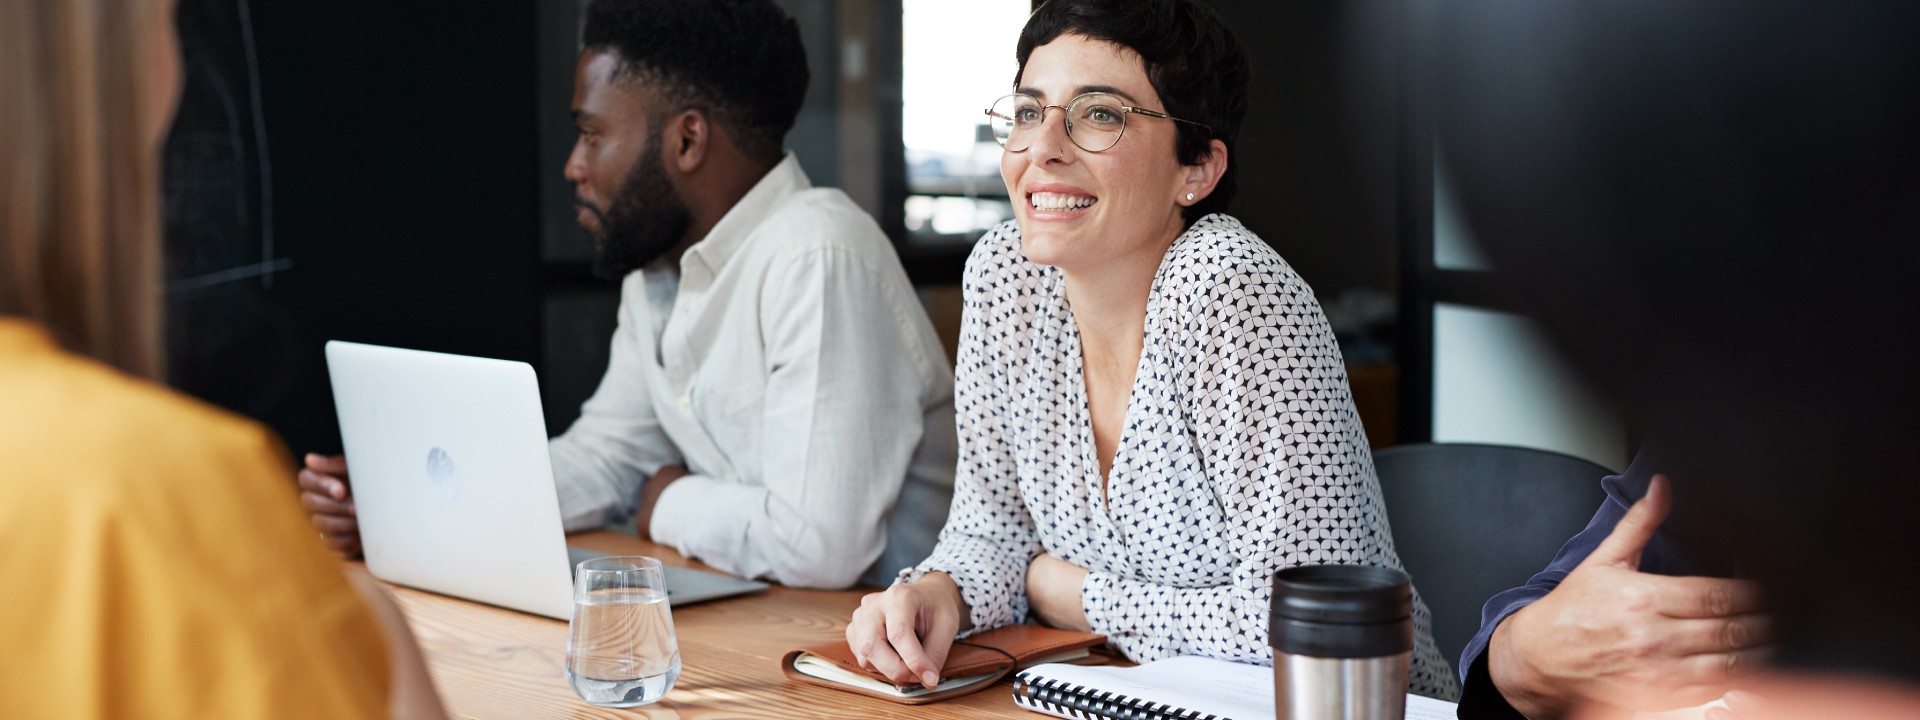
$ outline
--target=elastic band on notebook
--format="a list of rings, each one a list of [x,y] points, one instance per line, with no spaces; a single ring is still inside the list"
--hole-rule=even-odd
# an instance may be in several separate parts
[[[1014,664],[1011,666],[1017,669],[1019,665],[1018,658],[1011,653],[1001,648],[959,640],[956,640],[953,644],[989,650],[998,653],[1004,656]]]

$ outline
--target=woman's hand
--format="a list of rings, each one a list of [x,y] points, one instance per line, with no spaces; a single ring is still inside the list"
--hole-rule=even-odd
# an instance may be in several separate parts
[[[865,668],[878,672],[896,684],[920,683],[931,690],[939,684],[941,670],[959,631],[972,626],[968,611],[956,585],[948,574],[931,572],[911,584],[897,584],[882,592],[865,595],[846,629],[846,638],[856,660]]]
[[[1048,553],[1041,553],[1030,563],[1026,581],[1028,598],[1031,612],[1047,625],[1055,628],[1085,632],[1090,631],[1090,623],[1084,611],[1082,590],[1088,570],[1058,558]]]

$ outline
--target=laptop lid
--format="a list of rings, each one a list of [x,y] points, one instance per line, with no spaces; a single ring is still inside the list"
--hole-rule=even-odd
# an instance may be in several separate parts
[[[570,618],[574,564],[602,553],[567,547],[548,451],[548,441],[535,373],[526,363],[332,341],[326,349],[367,566],[376,577],[391,582],[564,620]],[[768,584],[694,569],[668,566],[664,577],[671,605],[677,606],[764,590]]]
[[[330,341],[326,353],[368,570],[382,580],[556,618],[567,618],[571,610],[571,577],[535,372],[526,363]]]

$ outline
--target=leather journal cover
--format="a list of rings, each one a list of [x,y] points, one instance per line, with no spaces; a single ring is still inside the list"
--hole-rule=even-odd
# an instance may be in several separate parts
[[[949,699],[984,689],[1018,669],[1049,662],[1068,662],[1089,657],[1091,649],[1105,643],[1105,636],[1029,625],[1011,625],[960,639],[952,647],[941,671],[940,686],[928,690],[917,683],[901,686],[860,667],[844,639],[790,650],[782,658],[782,671],[792,680],[868,695],[903,704],[923,704]]]

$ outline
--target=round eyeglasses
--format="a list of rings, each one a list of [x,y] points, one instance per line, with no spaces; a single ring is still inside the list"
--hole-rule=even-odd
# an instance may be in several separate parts
[[[1044,127],[1046,111],[1055,107],[1063,110],[1067,136],[1080,148],[1089,152],[1101,152],[1116,145],[1125,131],[1128,116],[1136,114],[1190,124],[1211,132],[1208,126],[1148,109],[1127,105],[1117,96],[1105,93],[1088,93],[1075,98],[1065,105],[1048,105],[1029,95],[1013,94],[998,99],[986,111],[994,136],[1001,146],[1011,152],[1021,152],[1028,149]]]

